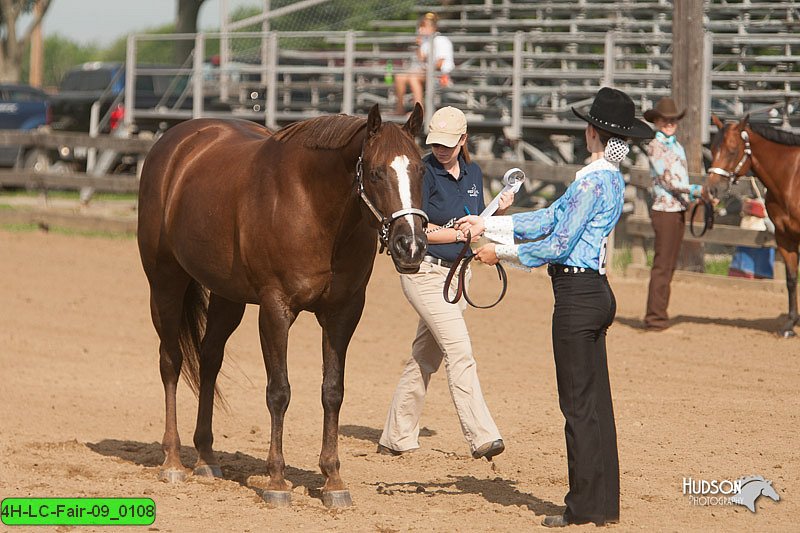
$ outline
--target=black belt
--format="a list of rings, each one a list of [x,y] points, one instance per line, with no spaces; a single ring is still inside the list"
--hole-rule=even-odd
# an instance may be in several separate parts
[[[600,275],[598,271],[593,269],[559,264],[548,264],[547,271],[551,277],[566,276],[592,276],[596,277]]]
[[[435,264],[447,268],[451,268],[454,262],[441,259],[429,255],[425,255],[423,259],[426,263]]]

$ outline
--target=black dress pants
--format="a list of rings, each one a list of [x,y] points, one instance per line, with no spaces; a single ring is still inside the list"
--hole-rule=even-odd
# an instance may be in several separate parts
[[[550,269],[555,299],[552,333],[560,408],[566,420],[565,429],[568,464],[569,491],[565,498],[566,506],[565,517],[572,523],[594,522],[599,525],[619,521],[619,467],[614,416],[607,364],[606,333],[614,318],[616,310],[616,300],[606,277],[592,270],[563,272],[567,267],[552,265]]]

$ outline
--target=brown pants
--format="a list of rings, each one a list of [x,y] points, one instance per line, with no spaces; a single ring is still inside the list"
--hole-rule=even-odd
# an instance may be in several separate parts
[[[651,271],[645,320],[645,327],[649,329],[665,329],[670,325],[667,311],[670,295],[670,285],[679,256],[685,228],[684,212],[664,212],[651,210],[650,215],[655,234],[655,254]]]

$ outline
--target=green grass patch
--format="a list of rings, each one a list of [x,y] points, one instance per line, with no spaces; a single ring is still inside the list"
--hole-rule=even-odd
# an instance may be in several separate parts
[[[630,247],[624,247],[626,248],[616,249],[615,248],[612,260],[612,266],[613,270],[620,272],[624,272],[627,268],[632,262],[632,251]]]
[[[137,201],[138,195],[134,193],[105,193],[97,192],[92,195],[92,200],[101,201]],[[79,201],[80,197],[79,191],[56,190],[49,190],[45,192],[49,198],[58,199],[65,199]],[[40,198],[44,191],[32,191],[21,189],[19,190],[3,190],[0,199],[3,196],[29,198]]]
[[[39,225],[34,223],[24,223],[22,224],[6,224],[0,225],[0,229],[11,232],[22,232],[45,231],[52,233],[61,235],[111,239],[119,239],[124,240],[133,239],[137,236],[133,233],[104,231],[92,230],[84,230],[54,226],[49,226],[46,230]]]
[[[727,276],[729,269],[731,261],[730,257],[724,258],[707,259],[705,262],[705,273],[708,274]]]

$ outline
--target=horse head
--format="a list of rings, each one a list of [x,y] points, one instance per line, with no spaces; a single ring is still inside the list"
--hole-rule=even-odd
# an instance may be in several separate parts
[[[761,490],[761,494],[770,498],[775,501],[780,501],[780,496],[772,485],[772,481],[766,481],[764,485],[762,485]]]
[[[755,502],[762,495],[769,497],[775,501],[779,501],[780,497],[772,485],[772,482],[764,479],[761,475],[757,476],[750,476],[741,478],[737,481],[740,487],[740,491],[737,495],[730,497],[733,503],[745,506],[752,512],[756,512]]]
[[[382,246],[387,248],[397,270],[402,273],[416,273],[427,249],[427,238],[424,231],[427,224],[427,216],[422,210],[422,188],[424,169],[420,151],[415,139],[422,126],[422,107],[417,103],[404,126],[382,121],[378,105],[373,106],[368,115],[362,157],[361,197],[381,225],[380,236]]]
[[[752,165],[752,154],[750,146],[750,134],[747,130],[748,126],[749,115],[745,116],[737,123],[724,124],[717,116],[712,114],[712,120],[719,130],[712,143],[711,148],[713,158],[703,190],[703,198],[707,203],[719,198],[722,180],[726,181],[726,189],[749,171]]]

